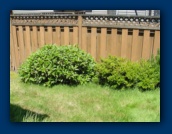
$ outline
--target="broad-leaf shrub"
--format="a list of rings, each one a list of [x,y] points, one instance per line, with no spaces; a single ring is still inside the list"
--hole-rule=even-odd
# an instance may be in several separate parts
[[[96,75],[98,79],[98,83],[102,85],[107,85],[115,89],[119,89],[128,88],[137,87],[142,90],[152,90],[159,86],[160,86],[160,68],[159,60],[151,61],[147,61],[143,60],[139,62],[132,62],[126,59],[109,56],[108,58],[100,60],[102,61],[96,65],[96,69],[97,73]]]
[[[94,68],[95,64],[94,60],[91,56],[80,49],[76,47],[72,46],[58,46],[60,47],[53,45],[46,45],[34,53],[32,53],[28,59],[20,66],[19,70],[19,74],[21,78],[22,81],[31,83],[42,84],[46,86],[52,86],[56,84],[68,84],[70,85],[83,84],[90,81],[94,75]]]

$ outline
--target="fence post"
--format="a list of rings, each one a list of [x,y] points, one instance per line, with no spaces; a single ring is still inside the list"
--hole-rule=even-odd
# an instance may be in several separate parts
[[[80,14],[78,17],[78,23],[79,35],[78,33],[79,39],[79,48],[81,48],[82,44],[82,16]]]

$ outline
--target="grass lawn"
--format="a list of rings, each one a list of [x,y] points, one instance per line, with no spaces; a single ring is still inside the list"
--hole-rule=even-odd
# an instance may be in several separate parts
[[[21,82],[17,74],[11,71],[10,76],[10,120],[13,122],[160,122],[160,91],[161,90],[157,89],[153,91],[141,92],[136,89],[122,91],[116,90],[111,89],[107,87],[102,87],[98,85],[94,84],[88,84],[83,86],[71,87],[63,85],[54,86],[53,88],[49,88],[30,84],[25,84]]]

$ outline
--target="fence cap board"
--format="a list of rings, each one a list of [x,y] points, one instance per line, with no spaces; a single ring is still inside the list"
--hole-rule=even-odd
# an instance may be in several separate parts
[[[116,16],[108,15],[86,15],[70,14],[66,14],[46,13],[34,13],[32,14],[20,14],[10,15],[11,19],[12,25],[22,25],[22,26],[26,25],[33,26],[31,25],[44,26],[58,26],[56,25],[63,26],[75,26],[79,25],[79,17],[82,17],[82,26],[99,27],[103,27],[126,28],[145,29],[159,30],[160,28],[160,17],[158,16],[132,16],[114,15]]]

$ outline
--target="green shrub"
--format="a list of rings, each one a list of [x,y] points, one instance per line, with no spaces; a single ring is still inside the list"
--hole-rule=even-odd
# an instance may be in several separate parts
[[[56,84],[68,84],[70,85],[83,84],[90,81],[94,75],[94,69],[95,63],[93,58],[88,54],[76,47],[72,46],[62,46],[58,47],[54,45],[46,45],[34,53],[32,53],[28,59],[20,66],[19,70],[19,74],[21,78],[22,81],[26,82],[39,84],[43,84],[46,86],[52,86]]]
[[[115,89],[119,89],[128,88],[137,87],[142,90],[152,90],[159,86],[160,86],[160,61],[157,57],[152,61],[148,61],[142,60],[139,62],[132,62],[125,59],[109,56],[108,58],[101,60],[101,61],[96,67],[97,74],[96,74],[98,81],[99,84],[103,85],[107,85]]]
[[[141,65],[140,70],[139,81],[137,85],[138,87],[144,89],[142,90],[154,89],[158,87],[160,87],[160,50],[158,50],[157,54],[154,58],[152,55],[152,58],[150,60],[146,61],[140,61],[140,67]]]
[[[101,60],[101,64],[100,62],[96,67],[97,72],[97,76],[99,80],[99,84],[104,85],[108,85],[112,87],[113,88],[119,88],[117,89],[133,87],[137,81],[136,77],[138,76],[137,71],[138,73],[138,64],[134,64],[127,60],[126,59],[109,56],[108,58]]]
[[[150,61],[146,61],[142,60],[141,62],[140,60],[140,67],[139,71],[137,87],[143,90],[152,90],[160,86],[160,69],[159,71],[160,67],[158,70],[158,66],[156,66],[152,63]]]

